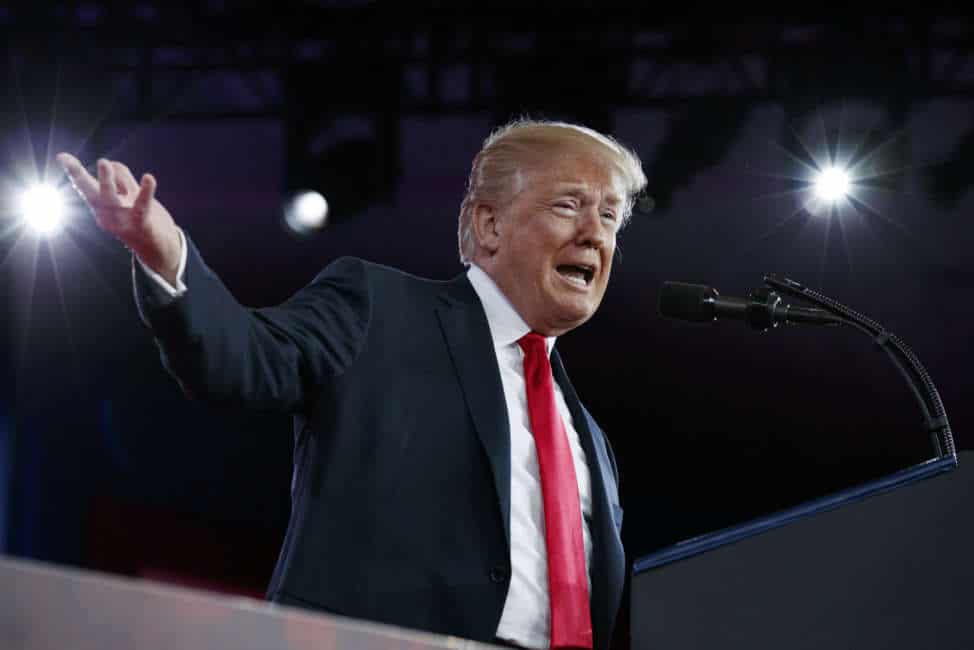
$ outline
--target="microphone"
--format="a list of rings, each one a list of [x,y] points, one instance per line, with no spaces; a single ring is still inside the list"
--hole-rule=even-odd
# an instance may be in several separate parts
[[[663,283],[658,302],[659,313],[665,318],[694,322],[711,322],[720,319],[743,320],[754,329],[764,331],[782,324],[793,324],[798,323],[832,325],[842,323],[840,319],[825,310],[794,306],[784,303],[778,293],[768,287],[762,287],[749,291],[746,298],[721,296],[717,290],[709,286],[668,281]]]

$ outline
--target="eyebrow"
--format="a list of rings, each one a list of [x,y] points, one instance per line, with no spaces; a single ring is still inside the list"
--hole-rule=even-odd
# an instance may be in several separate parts
[[[556,193],[561,194],[569,194],[581,198],[586,198],[588,185],[573,183],[563,183],[556,186]],[[614,193],[609,192],[604,196],[605,202],[613,206],[617,206],[622,204],[622,199]]]

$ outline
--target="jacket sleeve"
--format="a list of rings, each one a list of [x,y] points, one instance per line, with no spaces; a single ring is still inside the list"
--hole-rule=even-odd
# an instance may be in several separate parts
[[[186,291],[176,299],[162,295],[139,264],[133,263],[135,298],[141,320],[149,328],[160,351],[162,363],[189,398],[266,410],[292,412],[304,410],[314,398],[316,388],[345,371],[355,360],[365,340],[371,311],[371,299],[365,262],[351,257],[340,258],[328,266],[307,285],[278,306],[251,309],[240,304],[203,260],[191,238],[186,235],[187,259],[185,274]]]

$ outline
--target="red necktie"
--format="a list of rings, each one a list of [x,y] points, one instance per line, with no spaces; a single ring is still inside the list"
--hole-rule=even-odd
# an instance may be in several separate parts
[[[551,368],[544,336],[531,332],[517,341],[524,352],[524,369],[529,417],[536,445],[543,497],[550,603],[550,648],[592,648],[592,631],[579,494],[573,459],[564,425],[557,410]]]

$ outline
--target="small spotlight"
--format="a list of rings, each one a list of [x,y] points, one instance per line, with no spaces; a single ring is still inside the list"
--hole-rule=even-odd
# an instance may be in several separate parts
[[[815,180],[815,191],[817,196],[824,201],[833,202],[837,201],[844,197],[848,192],[850,187],[850,181],[848,173],[844,170],[836,167],[827,167],[818,174]]]
[[[298,234],[306,234],[323,229],[327,222],[329,206],[323,195],[316,191],[303,191],[295,194],[289,201],[285,207],[284,215],[286,223],[291,230]]]
[[[43,236],[49,236],[57,233],[63,226],[64,205],[62,197],[58,190],[50,186],[42,184],[36,184],[23,191],[19,199],[19,207],[22,220],[34,231]]]

